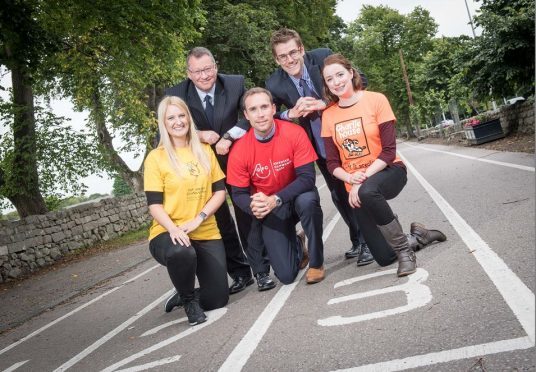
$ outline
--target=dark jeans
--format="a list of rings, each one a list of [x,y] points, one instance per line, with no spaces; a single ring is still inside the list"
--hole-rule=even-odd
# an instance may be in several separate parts
[[[397,196],[405,186],[407,179],[406,170],[397,166],[388,166],[383,170],[368,178],[362,185],[359,190],[359,196],[361,203],[361,208],[352,208],[354,216],[358,223],[365,240],[376,262],[381,266],[387,266],[396,260],[396,255],[383,236],[377,226],[389,224],[395,217],[387,201]]]
[[[319,158],[316,163],[324,178],[331,195],[332,200],[337,210],[349,228],[350,239],[353,245],[365,242],[364,238],[361,232],[357,221],[353,216],[353,212],[348,202],[348,195],[343,182],[332,175],[328,171],[325,159]]]
[[[252,218],[252,227],[248,238],[250,262],[254,273],[269,272],[271,265],[277,278],[284,284],[289,284],[293,282],[299,271],[299,263],[302,257],[302,253],[297,243],[296,230],[295,224],[300,221],[308,241],[308,245],[310,261],[309,266],[317,268],[321,267],[324,261],[322,234],[323,213],[320,206],[320,199],[317,189],[299,195],[293,201],[285,203],[275,209],[263,219]],[[269,262],[263,256],[263,247],[265,247]]]
[[[189,296],[194,292],[195,279],[197,275],[200,287],[200,305],[206,311],[226,306],[229,296],[225,258],[225,250],[221,240],[191,240],[191,246],[186,246],[179,244],[173,244],[167,231],[151,239],[149,246],[150,252],[157,262],[166,267],[170,278],[180,296]]]

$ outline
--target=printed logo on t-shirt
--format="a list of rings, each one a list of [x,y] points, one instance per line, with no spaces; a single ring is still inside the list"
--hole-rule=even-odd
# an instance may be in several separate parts
[[[362,118],[358,118],[335,124],[336,143],[343,149],[343,153],[346,159],[358,158],[369,155],[370,151],[367,145],[367,139],[363,127]]]
[[[265,165],[261,165],[260,163],[257,163],[254,168],[253,172],[253,176],[255,176],[261,179],[265,179],[269,177],[271,173],[270,170],[269,166]]]
[[[199,167],[197,162],[191,161],[186,163],[186,166],[191,176],[196,176],[196,177],[200,175],[200,172]]]

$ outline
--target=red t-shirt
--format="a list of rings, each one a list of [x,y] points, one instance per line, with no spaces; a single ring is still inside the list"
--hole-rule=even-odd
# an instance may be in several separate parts
[[[276,127],[274,135],[270,141],[263,143],[256,140],[253,128],[234,144],[230,152],[227,171],[227,184],[238,187],[251,187],[252,193],[261,192],[267,195],[271,195],[281,190],[296,179],[295,168],[317,160],[317,156],[303,128],[293,123],[274,119]]]

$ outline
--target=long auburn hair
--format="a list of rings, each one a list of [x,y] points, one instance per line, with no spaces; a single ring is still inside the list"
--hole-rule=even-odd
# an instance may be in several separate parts
[[[329,56],[325,58],[324,63],[322,70],[322,77],[325,67],[334,64],[338,64],[342,66],[347,70],[353,72],[352,84],[354,91],[358,91],[363,89],[363,83],[360,75],[356,68],[353,67],[350,61],[341,54],[337,53]],[[332,93],[329,89],[324,78],[323,79],[324,95],[329,101],[334,102],[339,102],[339,97]]]
[[[194,156],[201,165],[201,167],[209,176],[211,172],[211,167],[209,158],[206,152],[204,151],[196,130],[194,121],[186,103],[181,98],[174,96],[166,96],[160,101],[158,108],[158,124],[160,136],[160,140],[158,144],[158,148],[162,147],[166,152],[172,168],[178,177],[183,177],[181,170],[183,163],[180,158],[176,155],[175,149],[165,125],[165,115],[168,107],[172,105],[182,109],[187,115],[188,126],[187,139],[187,144]]]

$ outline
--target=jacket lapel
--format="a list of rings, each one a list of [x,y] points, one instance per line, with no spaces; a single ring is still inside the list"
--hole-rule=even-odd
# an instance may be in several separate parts
[[[309,59],[306,55],[304,63],[306,67],[312,81],[317,94],[321,97],[323,97],[323,80],[321,75],[320,66],[311,64],[309,60]]]
[[[222,121],[224,117],[224,112],[226,105],[226,93],[222,83],[221,83],[219,79],[216,82],[215,94],[214,126],[213,130],[219,134],[222,126]]]
[[[188,93],[187,103],[194,119],[196,126],[198,130],[206,130],[210,129],[210,125],[206,116],[206,114],[201,101],[193,83],[191,83],[188,89],[187,95]]]

